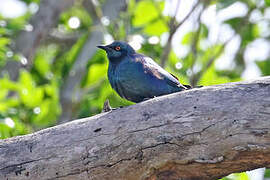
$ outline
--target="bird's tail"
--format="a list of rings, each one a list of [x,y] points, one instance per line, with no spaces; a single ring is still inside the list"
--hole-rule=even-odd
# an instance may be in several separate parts
[[[188,89],[192,89],[192,86],[183,84],[184,87],[188,90]]]

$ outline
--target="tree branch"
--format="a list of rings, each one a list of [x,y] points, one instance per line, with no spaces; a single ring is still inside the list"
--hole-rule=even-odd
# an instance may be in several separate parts
[[[183,19],[182,21],[176,24],[176,20],[177,10],[178,9],[180,4],[178,0],[176,10],[174,17],[172,17],[169,24],[170,30],[168,40],[166,45],[161,56],[161,66],[164,67],[165,67],[165,63],[167,60],[172,47],[172,40],[174,35],[179,27],[186,21],[199,5],[200,3],[200,1],[198,0],[191,10],[189,12]]]
[[[0,142],[0,179],[90,179],[94,180],[107,179],[114,180],[163,179],[170,180],[174,179],[193,180],[207,180],[220,178],[231,173],[249,170],[261,167],[270,167],[270,120],[270,76],[256,80],[206,87],[159,97],[131,106],[53,127],[28,135],[7,139]]]
[[[64,33],[63,33],[55,29],[49,34],[48,35],[44,41],[44,44],[56,43],[59,44],[69,47],[70,47],[74,44],[75,44],[78,39],[84,34],[84,30],[83,32]]]
[[[190,78],[190,83],[192,87],[195,87],[198,83],[200,79],[201,79],[203,75],[212,65],[219,56],[223,53],[225,48],[230,41],[237,35],[242,33],[243,29],[245,29],[246,28],[245,23],[246,25],[247,21],[250,17],[252,10],[253,12],[254,7],[252,8],[250,8],[245,17],[245,19],[241,24],[240,22],[239,28],[238,28],[236,33],[235,33],[227,40],[223,43],[221,48],[214,54],[210,57],[205,66],[198,72],[196,74],[192,73],[192,75]],[[238,53],[245,50],[244,49],[240,49],[238,52]],[[194,61],[192,65],[192,68],[195,61],[195,60],[192,61]],[[235,58],[238,59],[240,58]],[[219,36],[221,36],[220,34]],[[218,44],[217,42],[216,44]]]
[[[223,43],[221,47],[212,55],[206,63],[204,67],[198,72],[196,74],[192,74],[192,76],[190,78],[190,82],[192,87],[196,87],[199,81],[202,76],[213,64],[218,57],[223,53],[225,48],[230,41],[234,38],[236,34],[235,34],[231,36],[227,41]],[[193,63],[192,66],[193,68]]]

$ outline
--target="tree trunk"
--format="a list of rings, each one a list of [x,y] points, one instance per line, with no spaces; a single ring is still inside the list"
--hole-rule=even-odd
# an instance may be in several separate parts
[[[156,98],[131,106],[53,127],[28,135],[8,139],[0,141],[0,179],[34,179],[66,179],[117,180],[171,180],[182,179],[186,180],[215,179],[225,176],[231,173],[249,170],[261,167],[270,167],[270,76],[252,81],[226,84],[195,89]]]
[[[74,4],[75,0],[42,0],[39,6],[39,10],[31,19],[29,23],[33,26],[33,31],[26,31],[22,30],[19,34],[15,41],[13,49],[16,53],[20,53],[27,59],[27,63],[25,66],[18,61],[7,61],[6,65],[0,70],[0,76],[4,74],[4,73],[8,73],[11,80],[17,80],[19,73],[20,69],[24,66],[28,69],[32,68],[34,55],[41,42],[46,38],[53,27],[57,24],[59,15],[65,10],[69,8]]]

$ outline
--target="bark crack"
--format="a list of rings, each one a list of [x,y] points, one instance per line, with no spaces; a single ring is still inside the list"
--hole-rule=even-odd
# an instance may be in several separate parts
[[[168,122],[163,124],[151,126],[147,127],[148,128],[134,130],[130,131],[127,132],[129,133],[134,133],[143,131],[147,131],[147,130],[161,127],[169,125],[182,124],[186,123],[190,123],[190,121],[185,121],[181,122]]]
[[[0,171],[1,172],[3,172],[5,174],[9,174],[13,172],[17,175],[21,174],[22,171],[26,170],[25,166],[24,168],[23,165],[39,161],[43,160],[47,160],[53,157],[49,157],[47,158],[43,158],[32,160],[26,161],[21,163],[9,165],[1,168]]]
[[[80,174],[86,171],[87,172],[89,173],[89,171],[97,168],[103,167],[110,168],[120,163],[125,161],[129,161],[135,158],[133,157],[129,158],[124,158],[112,163],[106,164],[102,164],[91,167],[81,170],[77,170],[74,172],[69,173],[64,175],[58,176],[48,179],[49,180],[57,179],[70,176],[78,174]]]

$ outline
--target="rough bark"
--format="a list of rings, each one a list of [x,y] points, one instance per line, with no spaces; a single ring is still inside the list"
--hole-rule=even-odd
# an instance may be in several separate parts
[[[171,180],[182,179],[187,180],[198,179],[216,179],[233,172],[238,172],[263,167],[270,167],[270,76],[252,81],[235,83],[199,88],[156,98],[131,106],[53,127],[28,135],[7,139],[0,142],[0,179],[58,179],[127,180],[163,180]]]

